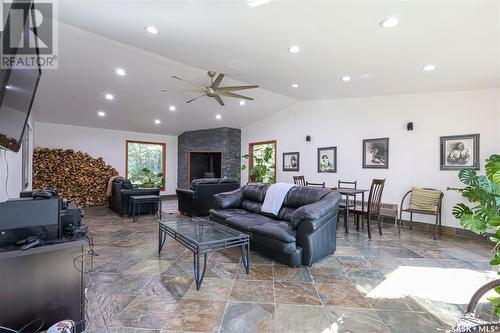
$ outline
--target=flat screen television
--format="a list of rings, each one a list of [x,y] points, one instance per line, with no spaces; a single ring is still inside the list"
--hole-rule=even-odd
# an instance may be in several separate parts
[[[16,152],[20,150],[25,128],[29,117],[41,74],[41,67],[29,67],[21,65],[16,65],[11,68],[5,69],[0,69],[0,147]],[[29,20],[25,18],[25,25],[23,31],[19,30],[17,34],[9,30],[10,12],[9,12],[4,29],[2,33],[2,44],[4,35],[11,34],[11,40],[17,40],[20,46],[23,38],[31,33],[29,26]],[[34,22],[35,18],[34,11],[25,11],[31,18]],[[32,2],[24,2],[21,6],[33,6]]]

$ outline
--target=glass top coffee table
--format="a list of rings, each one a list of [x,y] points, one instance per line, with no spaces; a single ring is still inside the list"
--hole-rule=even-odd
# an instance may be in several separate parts
[[[164,221],[159,222],[159,240],[158,253],[160,255],[166,240],[167,235],[183,245],[193,253],[193,264],[195,281],[197,290],[199,290],[205,274],[207,263],[207,254],[224,250],[230,248],[241,247],[242,262],[248,275],[249,269],[249,235],[228,227],[204,218],[195,218],[193,219],[183,219]],[[204,257],[203,269],[200,275],[200,254]]]

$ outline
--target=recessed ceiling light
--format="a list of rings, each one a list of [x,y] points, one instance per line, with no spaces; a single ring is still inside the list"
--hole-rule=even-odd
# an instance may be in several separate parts
[[[4,87],[8,90],[10,90],[12,88],[11,85],[7,85]]]
[[[177,108],[173,105],[169,106],[169,108],[170,111],[175,111],[176,109]]]
[[[102,111],[98,111],[100,112],[97,112],[97,115],[100,117],[105,117],[106,115],[106,113]]]
[[[248,0],[248,6],[252,7],[256,7],[267,3],[271,1],[272,0]]]
[[[293,88],[297,88],[300,86],[298,84],[294,83],[290,86]]]
[[[300,47],[298,46],[292,46],[288,49],[290,53],[299,53],[300,51]]]
[[[108,93],[106,95],[105,93],[105,98],[108,100],[113,100],[114,98],[114,96],[112,94]]]
[[[380,26],[384,28],[392,28],[398,26],[400,23],[399,19],[398,19],[394,17],[389,17],[380,22]]]
[[[239,103],[242,107],[243,106],[247,103],[243,100],[240,100]]]
[[[421,69],[424,71],[434,71],[436,68],[437,67],[433,64],[428,64],[424,66]]]
[[[340,79],[342,79],[342,81],[347,82],[351,81],[351,77],[349,76],[344,76]]]
[[[219,114],[218,114],[214,117],[218,120],[219,120],[223,117]]]
[[[152,34],[158,34],[158,29],[156,27],[152,26],[147,26],[146,28],[145,26],[146,31],[147,31]]]
[[[116,74],[120,76],[124,76],[126,74],[125,70],[121,68],[117,68],[116,70]]]
[[[162,123],[161,122],[159,119],[155,119],[154,122],[154,123],[158,125]]]

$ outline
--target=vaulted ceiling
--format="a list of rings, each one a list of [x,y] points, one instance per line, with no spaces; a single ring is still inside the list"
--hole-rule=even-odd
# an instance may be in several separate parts
[[[247,1],[193,1],[59,1],[59,70],[45,70],[34,108],[35,118],[42,121],[176,135],[186,130],[224,126],[242,127],[284,108],[298,100],[386,95],[499,87],[500,36],[499,1],[274,1],[255,7],[248,6]],[[225,98],[225,107],[219,106],[213,99],[205,97],[187,105],[185,101],[198,95],[191,92],[181,92],[191,87],[170,77],[175,74],[200,85],[208,84],[207,69],[227,74],[224,84],[259,84],[260,88],[245,93],[256,99],[241,106],[238,99]],[[398,17],[400,25],[391,29],[383,28],[378,24],[387,17]],[[159,34],[149,34],[145,26],[156,26]],[[421,71],[425,64],[435,64],[435,71]],[[288,48],[293,45],[300,46],[300,53],[289,53]],[[116,76],[115,68],[125,68],[126,76]],[[105,93],[112,93],[116,99],[110,102],[104,98]],[[99,109],[107,114],[103,119],[96,116]],[[344,75],[352,79],[347,82],[340,80]],[[170,104],[177,106],[174,112],[169,111]],[[155,119],[161,120],[161,124],[154,124]]]

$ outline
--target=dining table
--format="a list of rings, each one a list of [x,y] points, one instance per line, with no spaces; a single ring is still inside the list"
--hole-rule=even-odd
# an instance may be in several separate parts
[[[356,199],[358,194],[361,194],[362,199],[361,202],[361,208],[364,209],[365,201],[365,193],[370,190],[363,189],[349,188],[344,188],[340,187],[338,188],[332,188],[332,190],[339,193],[345,197],[344,219],[345,233],[347,234],[349,233],[348,229],[349,209],[351,207],[356,207]],[[352,203],[348,202],[350,197],[355,197]]]

